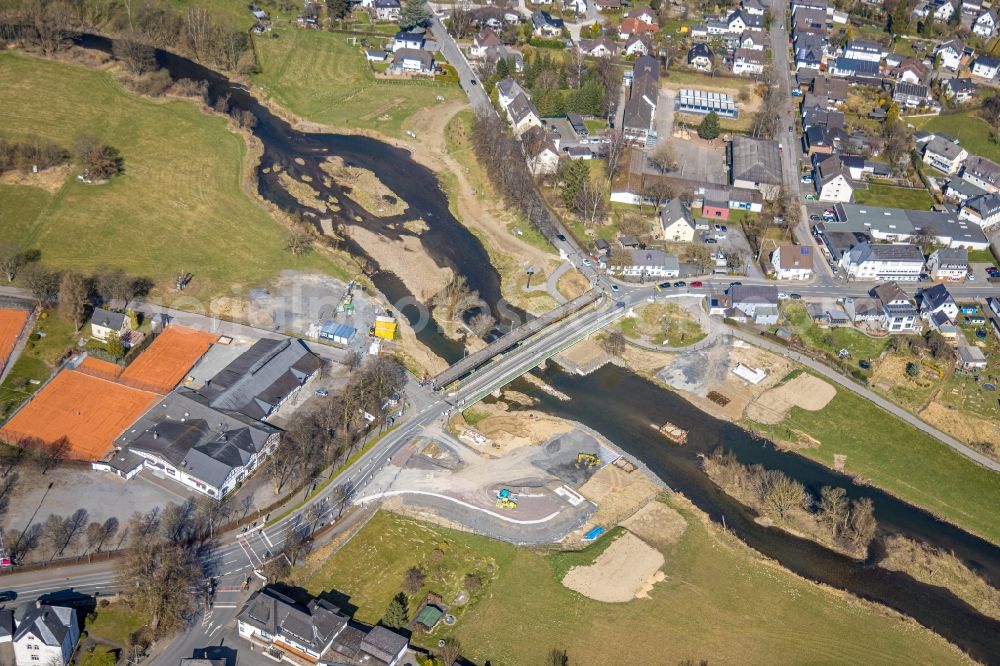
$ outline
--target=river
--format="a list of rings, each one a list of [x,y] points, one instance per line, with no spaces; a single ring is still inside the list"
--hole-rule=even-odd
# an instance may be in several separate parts
[[[360,225],[391,243],[409,235],[418,239],[424,252],[439,266],[451,268],[455,274],[465,277],[470,290],[476,290],[499,324],[492,335],[504,332],[511,324],[525,321],[526,313],[501,299],[501,279],[481,241],[451,214],[448,200],[432,170],[416,162],[408,151],[366,136],[298,131],[259,102],[244,86],[235,84],[219,73],[173,53],[156,50],[156,60],[175,80],[186,78],[208,84],[207,103],[213,107],[219,98],[228,95],[230,108],[251,112],[256,120],[252,132],[263,144],[263,153],[256,174],[259,194],[283,210],[313,221],[319,229],[319,217],[331,218],[334,227]],[[389,266],[380,266],[362,247],[348,237],[341,245],[369,269],[365,271],[379,291],[401,311],[414,328],[418,339],[431,351],[451,363],[463,357],[464,343],[447,338],[433,319],[422,320],[428,313]],[[319,167],[331,157],[341,157],[347,164],[372,171],[377,178],[409,205],[404,213],[390,217],[372,216],[338,185]],[[338,212],[319,211],[296,200],[279,181],[281,171],[313,188],[323,202],[335,196],[342,209]],[[110,52],[112,41],[96,35],[81,35],[76,41],[84,46]],[[404,228],[403,222],[422,219],[427,228],[421,234]]]
[[[798,574],[886,605],[910,616],[961,647],[978,660],[1000,664],[1000,622],[984,616],[946,590],[918,582],[907,575],[878,568],[871,560],[862,564],[814,543],[754,522],[754,514],[719,490],[701,469],[699,456],[722,446],[732,451],[740,462],[780,470],[807,486],[816,496],[823,485],[844,487],[851,498],[871,497],[882,532],[897,532],[952,552],[990,580],[1000,581],[1000,548],[872,487],[856,485],[850,478],[800,456],[783,452],[732,424],[711,417],[673,393],[616,366],[609,365],[585,378],[550,370],[545,379],[572,399],[563,403],[521,380],[516,388],[539,398],[539,409],[589,426],[647,465],[662,480],[760,552]],[[257,176],[261,194],[287,212],[309,212],[279,184],[275,173],[263,169],[276,164],[295,177],[308,176],[323,199],[351,200],[336,186],[325,188],[320,164],[333,155],[370,171],[411,206],[406,214],[395,218],[373,218],[358,206],[350,206],[350,213],[362,216],[364,225],[391,240],[409,232],[387,226],[406,219],[424,218],[429,228],[419,237],[424,249],[441,266],[449,266],[476,290],[501,322],[524,317],[524,312],[503,308],[499,276],[480,241],[452,216],[434,173],[413,160],[408,152],[364,136],[298,132],[263,106],[248,91],[215,72],[182,57],[157,50],[157,60],[175,79],[187,78],[208,83],[210,104],[221,95],[229,95],[231,104],[256,116],[254,132],[265,148]],[[434,322],[416,331],[419,340],[438,355],[452,362],[462,355],[462,345],[446,338]],[[394,304],[416,303],[400,279],[384,266],[371,273],[375,286]],[[691,432],[687,446],[672,446],[649,425],[670,420]],[[87,35],[77,40],[86,46],[110,52],[110,39]],[[403,307],[405,316],[415,324],[421,315],[418,307]],[[361,247],[347,243],[352,254],[374,263]],[[344,216],[338,223],[355,224]]]
[[[813,542],[754,522],[754,513],[718,489],[701,469],[700,456],[721,447],[733,452],[740,462],[778,469],[804,484],[817,497],[822,486],[844,487],[850,498],[871,497],[881,532],[902,534],[954,553],[989,580],[1000,581],[1000,548],[873,487],[855,484],[851,478],[801,456],[782,451],[733,424],[709,416],[676,394],[624,369],[609,364],[585,378],[551,369],[544,379],[572,399],[562,402],[522,380],[515,388],[540,400],[536,409],[582,423],[597,431],[639,460],[673,489],[682,493],[719,524],[723,523],[748,545],[800,575],[896,609],[952,641],[978,660],[1000,664],[1000,622],[982,615],[947,590],[919,582],[909,576],[874,566],[874,556],[862,564]],[[669,420],[690,431],[686,446],[673,446],[651,426]],[[878,552],[879,542],[874,543],[871,552]]]

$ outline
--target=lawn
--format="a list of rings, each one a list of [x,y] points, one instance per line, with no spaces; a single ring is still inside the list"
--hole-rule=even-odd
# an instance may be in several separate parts
[[[802,447],[797,452],[833,467],[835,454],[846,455],[845,470],[913,504],[924,507],[949,521],[1000,544],[1000,523],[996,519],[995,509],[1000,501],[1000,488],[995,473],[956,453],[932,437],[905,423],[854,393],[839,388],[834,399],[820,411],[808,411],[795,406],[781,424],[773,428],[755,425],[759,429],[786,440],[796,441],[794,430],[806,433],[820,442],[818,447]]]
[[[992,131],[987,123],[981,120],[973,111],[953,114],[934,116],[920,124],[918,118],[912,121],[915,126],[929,132],[944,132],[954,136],[969,153],[983,156],[995,161],[1000,161],[1000,145],[994,141]]]
[[[930,210],[934,203],[928,191],[922,188],[909,188],[878,184],[869,184],[867,189],[859,188],[854,191],[855,203],[877,206],[901,208],[915,210]]]
[[[54,267],[93,271],[109,266],[152,278],[160,289],[182,270],[195,274],[188,295],[202,298],[240,288],[265,284],[283,268],[336,270],[332,262],[317,254],[294,259],[284,248],[286,230],[240,188],[247,151],[243,138],[230,130],[226,120],[204,114],[196,105],[186,101],[156,101],[129,94],[105,72],[5,53],[0,56],[0,128],[11,138],[34,134],[70,147],[81,133],[90,134],[120,150],[125,172],[104,185],[86,185],[70,179],[52,195],[28,186],[0,187],[0,217],[5,237],[41,251],[42,261]]]
[[[651,304],[639,308],[635,317],[626,317],[619,322],[619,328],[626,337],[633,339],[641,339],[657,344],[667,344],[673,346],[682,346],[694,344],[704,338],[706,334],[689,311],[673,303]]]
[[[813,663],[830,662],[885,663],[959,663],[961,654],[942,640],[902,620],[879,613],[866,604],[823,589],[766,562],[733,537],[705,524],[699,516],[679,502],[671,504],[683,514],[689,526],[680,541],[664,550],[666,581],[656,585],[648,598],[621,604],[598,603],[560,585],[561,576],[572,566],[589,564],[615,535],[613,531],[582,553],[546,555],[462,532],[424,525],[392,514],[379,514],[324,565],[326,580],[315,579],[305,586],[311,591],[329,590],[328,584],[341,584],[363,619],[378,619],[409,566],[425,562],[437,544],[446,544],[457,563],[491,563],[496,568],[482,590],[467,606],[457,609],[455,627],[441,627],[421,641],[428,645],[452,633],[461,641],[465,658],[498,666],[547,663],[550,649],[566,649],[571,663],[606,664],[670,664],[711,659],[712,663]],[[446,604],[451,602],[452,588],[440,589]]]
[[[847,349],[854,359],[866,359],[878,357],[886,347],[887,338],[872,338],[854,329],[845,327],[823,328],[814,324],[805,307],[801,302],[786,301],[781,305],[785,316],[785,322],[806,346],[836,355],[841,349]]]
[[[193,7],[202,7],[208,10],[213,18],[236,29],[247,30],[257,21],[248,9],[248,3],[241,0],[170,0],[171,4],[180,11],[184,12]],[[268,3],[258,3],[264,5],[265,11],[271,11]]]
[[[24,401],[39,388],[40,384],[50,376],[58,361],[66,351],[72,347],[77,336],[74,325],[53,314],[43,313],[31,335],[22,353],[15,363],[0,389],[0,420],[5,419],[10,412]]]
[[[987,249],[983,250],[969,250],[968,255],[968,259],[970,263],[985,263],[1000,267],[991,250]]]
[[[419,81],[398,81],[376,80],[367,63],[359,46],[352,46],[347,35],[293,27],[288,18],[278,18],[275,22],[274,37],[267,35],[254,38],[262,72],[251,77],[255,86],[263,95],[300,117],[336,127],[374,130],[390,136],[402,136],[406,130],[421,130],[407,123],[415,113],[438,104],[437,95],[450,101],[463,98],[459,85]]]
[[[128,648],[130,644],[130,635],[146,623],[146,618],[141,616],[123,603],[116,603],[105,607],[98,607],[93,614],[88,616],[83,628],[91,637]]]

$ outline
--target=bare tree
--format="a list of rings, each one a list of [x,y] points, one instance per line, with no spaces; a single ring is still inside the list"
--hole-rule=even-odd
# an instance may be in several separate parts
[[[438,657],[445,666],[452,666],[458,660],[461,655],[461,645],[458,639],[453,637],[448,637],[438,649]]]
[[[110,517],[102,523],[94,521],[87,527],[87,542],[88,548],[96,552],[100,552],[105,542],[114,537],[118,530],[119,526],[119,520],[115,517]]]
[[[194,499],[189,499],[179,504],[170,503],[163,512],[160,524],[160,529],[164,538],[171,542],[181,544],[196,536],[198,532],[198,511]]]
[[[870,498],[865,497],[852,502],[849,523],[849,537],[857,548],[866,548],[874,537],[877,529],[877,524],[874,514],[874,505]]]
[[[470,330],[478,337],[483,338],[492,330],[496,322],[495,318],[488,312],[479,312],[470,319],[469,326]]]
[[[832,536],[836,537],[840,535],[847,526],[849,514],[849,502],[846,496],[846,492],[843,488],[824,486],[820,493],[820,499],[817,506],[819,520],[829,527]]]
[[[622,161],[627,152],[628,145],[623,133],[617,129],[612,129],[605,133],[608,176],[607,181],[610,184],[617,175],[623,165]]]
[[[5,531],[5,542],[10,552],[11,558],[16,562],[23,562],[30,553],[38,548],[43,539],[44,531],[43,525],[37,523],[33,523],[22,532],[12,531]]]
[[[808,494],[803,485],[777,470],[769,470],[766,478],[767,484],[762,497],[764,509],[767,514],[782,520],[786,519],[792,510],[798,508],[803,508],[808,505]]]
[[[133,609],[143,616],[149,617],[149,627],[154,637],[166,635],[180,629],[196,611],[201,568],[193,554],[187,549],[175,543],[160,541],[136,543],[134,539],[128,555],[120,564],[119,575],[119,589]]]
[[[457,319],[459,315],[468,309],[477,301],[479,296],[478,292],[470,289],[464,276],[456,274],[451,281],[437,294],[431,298],[431,304],[436,310],[440,308],[442,312],[442,319],[453,320]]]
[[[232,498],[229,496],[224,496],[220,499],[205,496],[198,498],[196,510],[198,515],[198,522],[204,525],[208,528],[208,534],[209,538],[214,538],[215,528],[228,520],[232,512]]]
[[[0,242],[0,271],[7,279],[9,283],[13,281],[19,270],[26,264],[26,255],[22,248],[14,244],[6,242]]]
[[[403,588],[407,593],[412,596],[421,590],[426,580],[426,572],[421,567],[413,566],[409,568],[404,576]]]
[[[60,283],[58,274],[42,265],[36,263],[28,266],[22,273],[26,285],[36,300],[43,305],[49,305],[56,302]]]
[[[656,147],[647,156],[648,161],[652,164],[662,173],[675,169],[677,165],[675,152],[669,142],[664,140],[657,143]]]
[[[601,342],[602,348],[609,354],[616,356],[620,356],[624,353],[626,346],[625,336],[619,331],[613,329]]]
[[[62,277],[59,292],[59,311],[63,318],[75,324],[77,331],[81,326],[84,318],[87,295],[87,288],[84,279],[80,274],[73,271],[68,271]]]
[[[286,248],[292,255],[297,257],[307,254],[312,248],[312,239],[308,234],[303,231],[297,231],[289,234],[286,240]]]
[[[159,507],[155,507],[146,513],[135,512],[130,519],[126,532],[134,540],[138,543],[154,539],[159,532],[161,523],[161,511]]]
[[[71,444],[68,438],[64,436],[52,442],[48,442],[36,439],[30,440],[23,445],[29,448],[40,469],[43,476],[51,469],[66,458],[71,448]]]
[[[123,63],[132,74],[141,75],[145,74],[156,69],[155,53],[154,49],[133,36],[115,38],[112,49],[114,56]]]

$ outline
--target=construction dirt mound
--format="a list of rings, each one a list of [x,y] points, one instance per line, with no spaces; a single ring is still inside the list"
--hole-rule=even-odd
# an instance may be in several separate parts
[[[822,409],[836,396],[836,389],[828,383],[812,375],[801,374],[782,385],[764,392],[747,407],[746,418],[765,424],[777,424],[784,420],[790,410],[796,406],[809,411],[817,411]]]
[[[628,519],[622,522],[621,526],[644,541],[658,548],[665,548],[679,541],[686,529],[687,524],[683,517],[675,510],[658,501],[652,501],[647,504]]]
[[[665,562],[664,555],[630,532],[625,532],[589,565],[573,567],[562,580],[565,586],[594,600],[611,603],[627,602],[647,593],[652,583],[663,579],[659,570]]]

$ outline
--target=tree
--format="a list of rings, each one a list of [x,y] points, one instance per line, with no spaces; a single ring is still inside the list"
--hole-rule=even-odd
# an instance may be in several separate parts
[[[201,567],[191,551],[180,545],[164,541],[137,542],[133,539],[132,547],[119,566],[119,590],[139,615],[149,617],[149,627],[154,638],[164,636],[181,628],[197,609],[198,590],[201,577]]]
[[[116,331],[112,331],[108,336],[105,344],[107,353],[116,358],[122,358],[125,356],[126,350],[120,334]]]
[[[52,468],[60,462],[66,459],[71,448],[71,442],[65,435],[51,442],[40,440],[32,440],[25,444],[30,450],[41,469],[42,477]]]
[[[712,110],[705,117],[699,125],[697,131],[700,138],[710,140],[717,138],[721,132],[721,128],[718,114]]]
[[[113,40],[112,49],[113,55],[124,64],[131,73],[137,75],[142,75],[156,69],[155,52],[153,48],[133,37],[120,37]]]
[[[469,327],[476,336],[483,338],[492,330],[496,322],[495,318],[488,312],[479,312],[470,319]]]
[[[764,513],[783,520],[787,517],[793,508],[803,508],[808,503],[808,495],[803,485],[777,470],[768,470],[768,481],[763,498]]]
[[[627,153],[627,149],[628,145],[623,133],[619,130],[615,129],[611,129],[605,133],[605,147],[606,151],[608,176],[607,180],[609,185],[622,167],[622,159]]]
[[[89,178],[94,181],[101,181],[106,180],[121,172],[123,163],[121,156],[117,149],[102,143],[97,139],[88,135],[80,135],[74,145],[74,155],[79,164],[84,168]]]
[[[443,645],[438,648],[438,656],[445,666],[452,666],[458,660],[461,655],[461,645],[458,639],[453,637],[449,637],[443,641]]]
[[[602,340],[601,345],[605,352],[614,356],[620,356],[625,352],[626,343],[624,335],[619,331],[613,330]]]
[[[552,648],[549,653],[548,666],[569,666],[569,659],[566,650],[557,648]]]
[[[824,486],[820,493],[820,500],[817,507],[820,521],[827,525],[831,533],[835,537],[841,534],[846,526],[849,513],[849,503],[846,497],[846,492],[843,488]]]
[[[60,315],[65,319],[75,324],[77,331],[81,326],[84,318],[87,295],[87,288],[84,279],[80,274],[73,271],[68,271],[62,277],[58,298]]]
[[[907,374],[911,377],[919,378],[921,371],[921,364],[918,362],[908,362],[905,369]]]
[[[114,537],[118,530],[119,526],[119,520],[115,517],[110,517],[102,523],[96,521],[90,524],[87,529],[87,538],[88,548],[96,552],[100,552],[105,542]]]
[[[60,285],[59,274],[38,263],[29,266],[22,272],[25,284],[31,292],[34,298],[42,305],[49,305],[56,302]]]
[[[562,196],[563,202],[566,207],[572,209],[577,201],[577,197],[584,188],[586,183],[590,181],[590,166],[588,162],[584,160],[567,160],[560,163],[559,176],[563,183]]]
[[[386,610],[382,618],[381,623],[385,626],[392,629],[398,629],[404,627],[408,621],[408,601],[405,593],[399,592],[392,600]]]
[[[433,15],[427,3],[427,0],[406,0],[400,13],[399,26],[401,30],[406,31],[419,26],[425,26],[430,23]]]
[[[413,595],[420,591],[425,583],[426,573],[421,567],[413,566],[408,569],[404,577],[403,586],[404,591],[409,595]]]
[[[647,157],[648,161],[662,173],[673,170],[677,166],[676,157],[673,149],[668,141],[660,141],[653,150]]]
[[[870,498],[865,497],[852,502],[850,514],[850,538],[857,548],[867,548],[876,533],[877,523],[874,514],[874,505]]]
[[[469,289],[466,277],[456,274],[444,289],[431,298],[430,302],[435,311],[442,309],[441,318],[447,320],[455,320],[478,300],[479,292]]]
[[[9,283],[13,281],[19,271],[26,263],[27,256],[21,247],[11,243],[5,242],[0,242],[0,271],[7,279]]]
[[[350,12],[350,4],[349,0],[326,0],[327,13],[330,18],[334,20],[341,20]]]

